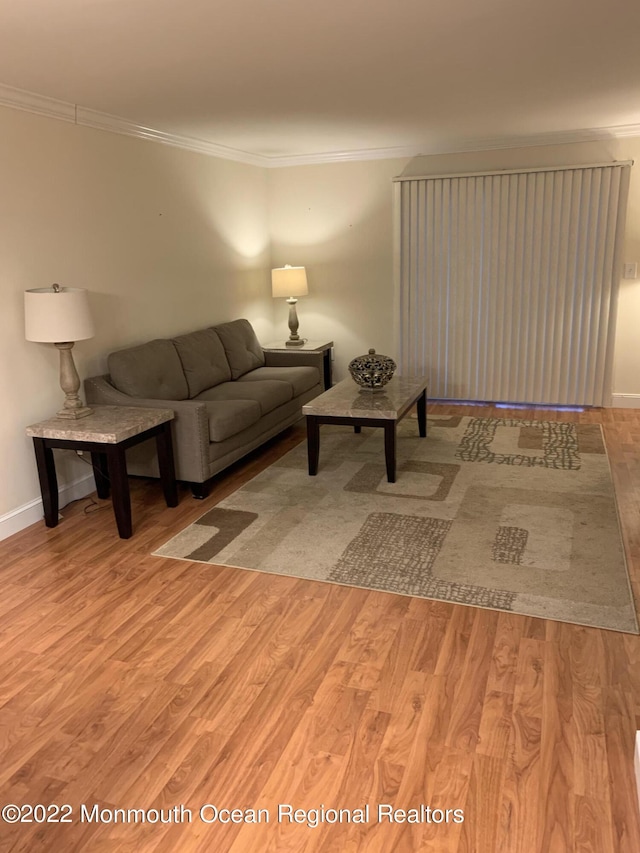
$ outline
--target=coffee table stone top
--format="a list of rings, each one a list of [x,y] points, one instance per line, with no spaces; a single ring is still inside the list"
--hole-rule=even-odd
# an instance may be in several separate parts
[[[26,427],[27,435],[36,438],[54,439],[116,444],[126,439],[173,419],[175,413],[170,409],[161,409],[123,406],[96,406],[90,415],[76,420],[53,417],[41,422]]]
[[[408,401],[413,400],[427,387],[427,377],[407,376],[395,376],[380,390],[374,391],[362,389],[350,378],[343,380],[322,394],[302,406],[303,415],[382,419],[397,419],[399,412],[405,408]]]

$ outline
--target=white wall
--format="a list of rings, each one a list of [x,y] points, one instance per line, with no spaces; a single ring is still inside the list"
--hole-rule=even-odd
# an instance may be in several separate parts
[[[97,328],[96,338],[75,345],[74,354],[81,378],[105,371],[109,351],[156,337],[169,336],[242,316],[249,318],[262,339],[273,337],[273,302],[270,293],[266,170],[8,109],[0,109],[0,292],[3,300],[0,315],[0,447],[0,521],[38,499],[39,491],[32,445],[24,426],[49,416],[59,408],[63,398],[58,382],[58,351],[51,345],[24,341],[23,290],[53,283],[88,288]],[[72,453],[56,453],[61,487],[87,475],[87,469]]]
[[[301,335],[314,339],[333,340],[335,344],[335,374],[338,379],[344,378],[349,360],[373,347],[380,353],[394,356],[393,301],[393,281],[392,178],[401,172],[408,161],[397,159],[273,169],[269,173],[270,227],[272,242],[272,258],[275,265],[287,263],[307,266],[309,296],[300,299],[297,306]],[[277,323],[279,334],[286,333],[286,305],[278,306]]]

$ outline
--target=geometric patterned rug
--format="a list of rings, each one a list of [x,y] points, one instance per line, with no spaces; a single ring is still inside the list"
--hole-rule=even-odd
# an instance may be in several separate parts
[[[429,415],[427,438],[419,438],[415,418],[406,418],[398,427],[396,484],[387,483],[382,430],[364,427],[359,435],[348,427],[322,427],[318,475],[308,477],[306,441],[299,445],[157,550],[156,555],[293,576],[512,612],[632,633],[638,632],[611,475],[600,426],[556,422]]]

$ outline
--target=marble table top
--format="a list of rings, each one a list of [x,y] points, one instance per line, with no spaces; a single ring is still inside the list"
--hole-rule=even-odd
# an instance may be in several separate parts
[[[345,379],[314,399],[302,406],[303,415],[387,419],[396,419],[401,411],[405,411],[408,403],[415,400],[427,386],[427,377],[407,376],[395,376],[380,390],[374,391],[362,389],[351,378]]]
[[[266,344],[262,345],[263,350],[292,352],[290,351],[313,351],[329,349],[333,346],[333,341],[324,341],[306,340],[302,345],[286,347],[285,338],[278,341],[273,341]]]
[[[95,406],[91,414],[77,420],[54,417],[26,427],[27,435],[31,437],[115,444],[175,418],[173,410],[122,406]]]

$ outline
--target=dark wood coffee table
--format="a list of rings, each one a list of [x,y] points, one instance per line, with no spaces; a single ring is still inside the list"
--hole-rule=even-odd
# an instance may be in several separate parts
[[[356,432],[360,432],[363,426],[380,427],[384,429],[386,470],[388,482],[396,482],[396,431],[398,423],[416,404],[420,437],[426,437],[426,401],[427,379],[422,377],[409,376],[405,377],[395,377],[380,391],[361,390],[351,378],[344,380],[303,406],[302,411],[306,417],[309,473],[312,477],[318,472],[321,424],[340,424],[353,426]]]

